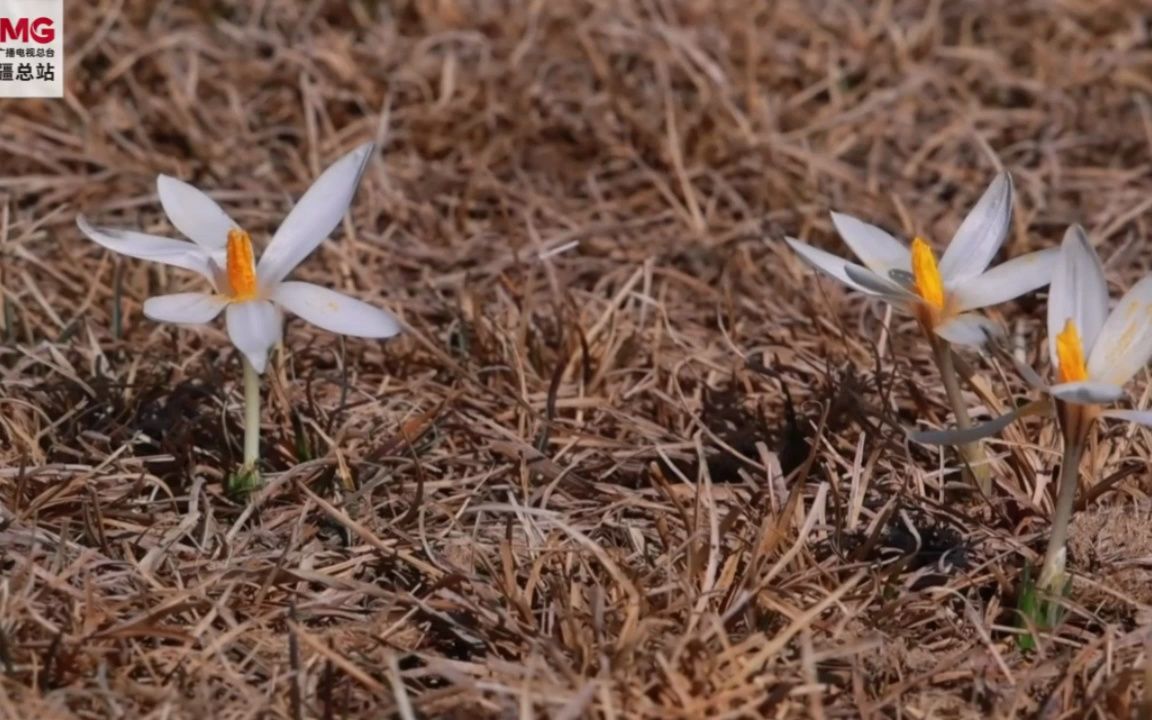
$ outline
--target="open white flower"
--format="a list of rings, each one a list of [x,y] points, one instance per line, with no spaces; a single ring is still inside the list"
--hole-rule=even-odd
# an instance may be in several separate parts
[[[1083,230],[1074,225],[1066,233],[1051,284],[1048,311],[1049,352],[1057,382],[1046,389],[1052,396],[1067,403],[1089,406],[1110,404],[1124,396],[1123,386],[1152,358],[1152,276],[1147,276],[1133,286],[1110,313],[1107,285],[1099,258]],[[1152,425],[1152,411],[1104,410],[1101,415]]]
[[[1056,257],[1056,249],[1028,253],[989,270],[988,266],[1006,238],[1011,226],[1013,187],[1009,174],[1000,172],[957,230],[939,263],[928,242],[917,236],[909,247],[885,231],[846,214],[832,212],[832,219],[837,231],[863,264],[854,263],[789,237],[787,243],[811,265],[853,288],[911,311],[926,330],[956,344],[979,345],[998,329],[991,321],[970,311],[1005,302],[1048,284]]]
[[[268,351],[281,339],[283,308],[322,328],[336,333],[371,338],[385,338],[397,334],[401,328],[392,314],[327,288],[304,282],[284,281],[287,276],[338,226],[350,204],[374,145],[367,143],[354,149],[325,170],[285,218],[257,264],[250,236],[209,197],[187,183],[162,174],[156,183],[161,204],[171,223],[193,243],[128,230],[94,227],[82,215],[76,220],[81,231],[97,243],[120,254],[195,271],[210,281],[214,292],[186,292],[150,298],[144,304],[143,313],[152,320],[184,324],[209,323],[224,310],[229,337],[257,372],[265,371]]]

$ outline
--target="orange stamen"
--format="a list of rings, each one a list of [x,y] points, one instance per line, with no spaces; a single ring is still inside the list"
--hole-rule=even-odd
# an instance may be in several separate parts
[[[912,268],[916,291],[926,304],[938,310],[943,310],[945,300],[943,283],[933,251],[926,241],[918,236],[912,241],[911,250]]]
[[[258,293],[258,287],[253,249],[250,237],[244,230],[234,228],[229,231],[227,242],[227,265],[226,270],[233,300],[241,301],[254,299]]]
[[[1078,382],[1088,379],[1082,344],[1077,328],[1073,320],[1069,318],[1062,331],[1056,338],[1057,366],[1060,383]]]

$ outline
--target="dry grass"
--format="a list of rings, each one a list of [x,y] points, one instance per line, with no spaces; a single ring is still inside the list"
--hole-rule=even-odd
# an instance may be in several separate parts
[[[1000,455],[992,506],[967,491],[948,456],[906,444],[898,424],[948,424],[943,395],[911,325],[854,296],[815,278],[779,242],[786,232],[838,250],[826,212],[831,206],[943,242],[1001,162],[1015,174],[1020,202],[1006,256],[1055,244],[1070,221],[1089,227],[1119,289],[1150,268],[1152,32],[1133,2],[846,2],[449,0],[225,3],[68,2],[68,98],[0,104],[0,231],[7,334],[1,350],[0,715],[10,718],[275,718],[1128,717],[1142,706],[1147,659],[1147,567],[1152,534],[1105,533],[1086,515],[1070,561],[1078,575],[1067,621],[1029,653],[1016,648],[1013,609],[1024,566],[1043,550],[1056,445],[1050,422],[1032,419],[993,445]],[[75,230],[74,215],[169,234],[152,190],[155,173],[172,173],[211,190],[248,229],[266,234],[322,166],[366,138],[380,143],[344,228],[298,274],[394,309],[411,329],[396,342],[341,341],[293,320],[266,385],[265,452],[272,482],[249,506],[226,498],[220,483],[239,458],[239,359],[221,329],[157,326],[139,313],[148,294],[198,285],[191,276],[109,256]],[[1148,434],[1119,427],[1102,435],[1090,471],[1093,512],[1148,518]],[[1040,365],[1042,295],[1005,307],[1027,360]],[[969,356],[1002,404],[1024,394],[987,360]]]

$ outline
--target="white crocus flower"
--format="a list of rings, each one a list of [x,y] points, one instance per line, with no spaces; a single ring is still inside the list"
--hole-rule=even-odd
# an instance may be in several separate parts
[[[1051,593],[1061,590],[1065,584],[1066,543],[1079,477],[1080,458],[1086,446],[1091,427],[1099,416],[1152,425],[1152,411],[1103,408],[1124,396],[1123,387],[1152,357],[1152,275],[1138,281],[1109,313],[1109,295],[1100,259],[1081,227],[1073,225],[1065,235],[1051,285],[1048,312],[1049,351],[1056,382],[1045,389],[1055,400],[1064,446],[1059,488],[1048,545],[1037,586]]]
[[[1144,277],[1128,291],[1110,313],[1107,285],[1099,258],[1084,232],[1079,226],[1073,226],[1066,233],[1051,284],[1048,311],[1049,350],[1056,382],[1046,389],[1056,399],[1075,406],[1085,412],[1152,425],[1152,412],[1098,408],[1123,398],[1123,387],[1152,357],[1152,276]]]
[[[322,328],[340,334],[382,339],[399,333],[400,326],[392,314],[327,288],[304,282],[284,280],[338,225],[349,207],[374,145],[367,143],[354,149],[325,170],[286,217],[257,263],[250,236],[209,197],[184,181],[163,175],[156,180],[160,202],[171,223],[192,242],[170,239],[133,231],[92,226],[82,215],[77,226],[92,240],[117,253],[195,271],[208,279],[214,292],[186,292],[150,298],[144,304],[143,313],[153,320],[183,324],[210,323],[223,311],[229,337],[257,372],[264,372],[269,350],[281,339],[283,308]]]
[[[909,247],[885,231],[846,214],[832,212],[833,225],[863,265],[846,260],[792,238],[786,241],[808,263],[852,288],[911,311],[926,330],[954,344],[983,345],[988,332],[996,332],[996,325],[971,311],[1008,301],[1049,283],[1056,256],[1055,249],[1029,253],[988,270],[988,266],[1008,235],[1012,218],[1013,185],[1009,174],[1000,172],[959,227],[939,263],[928,242],[917,236]]]

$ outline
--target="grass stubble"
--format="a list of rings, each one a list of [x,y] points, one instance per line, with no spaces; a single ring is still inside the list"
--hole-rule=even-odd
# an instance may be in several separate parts
[[[0,103],[0,251],[4,304],[0,373],[0,716],[12,718],[687,717],[1148,717],[1148,502],[1148,437],[1139,427],[1103,432],[1088,449],[1070,546],[1074,581],[1063,623],[1023,652],[1014,607],[1024,568],[1042,555],[1058,462],[1054,423],[1030,418],[986,445],[995,462],[991,502],[970,492],[953,455],[907,444],[901,425],[952,423],[944,393],[913,323],[819,280],[785,249],[783,233],[838,248],[826,212],[831,206],[936,240],[972,202],[998,160],[1015,175],[1019,201],[1006,256],[1054,245],[1069,222],[1083,222],[1123,285],[1149,271],[1150,127],[1146,26],[1130,4],[698,2],[268,2],[250,4],[124,2],[68,5],[68,97]],[[263,436],[267,484],[248,504],[229,499],[222,483],[242,457],[240,362],[219,324],[195,331],[150,323],[139,314],[144,297],[194,287],[185,274],[113,257],[80,237],[76,212],[165,234],[152,183],[160,171],[212,190],[246,227],[267,232],[326,162],[364,139],[380,145],[342,230],[299,275],[391,308],[410,329],[390,343],[333,340],[294,321],[267,375]],[[994,415],[1028,395],[1001,363],[964,353],[975,414]],[[1017,302],[1010,331],[1021,359],[1041,366],[1042,301]]]

